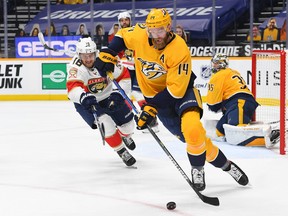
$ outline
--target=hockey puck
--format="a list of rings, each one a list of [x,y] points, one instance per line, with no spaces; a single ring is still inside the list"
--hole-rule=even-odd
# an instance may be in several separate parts
[[[166,205],[167,209],[170,210],[174,210],[176,207],[176,203],[174,202],[168,202]]]

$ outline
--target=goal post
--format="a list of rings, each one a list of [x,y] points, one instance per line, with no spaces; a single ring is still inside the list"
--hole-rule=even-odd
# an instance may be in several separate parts
[[[279,122],[280,136],[280,154],[284,155],[286,152],[287,141],[286,137],[288,137],[286,120],[288,120],[287,104],[288,90],[287,61],[287,51],[279,50],[253,50],[252,55],[252,82],[251,89],[257,101],[260,105],[257,109],[255,115],[255,121],[262,121],[266,123],[273,122]]]

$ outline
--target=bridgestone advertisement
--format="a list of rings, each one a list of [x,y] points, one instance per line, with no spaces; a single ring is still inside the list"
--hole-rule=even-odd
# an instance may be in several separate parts
[[[0,99],[8,100],[23,99],[50,99],[48,100],[60,99],[67,100],[66,84],[67,68],[67,64],[72,59],[27,59],[23,60],[15,59],[0,59]],[[204,103],[207,92],[207,85],[212,73],[205,69],[210,66],[211,57],[192,57],[192,68],[197,78],[195,82],[195,87],[199,89],[203,98]],[[239,71],[249,87],[251,88],[251,57],[229,57],[229,63],[230,67]],[[265,93],[268,88],[273,92],[275,88],[279,88],[280,78],[279,71],[271,71],[267,70],[264,77],[256,73],[257,80],[257,84]]]

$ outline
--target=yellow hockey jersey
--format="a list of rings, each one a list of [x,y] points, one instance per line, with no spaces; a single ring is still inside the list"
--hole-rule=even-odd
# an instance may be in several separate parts
[[[115,36],[123,38],[125,44],[128,49],[133,50],[135,54],[134,57],[137,81],[144,96],[148,98],[153,98],[158,93],[164,90],[166,87],[171,96],[178,99],[183,97],[187,89],[190,79],[192,71],[191,70],[191,56],[188,48],[184,40],[177,35],[173,34],[173,38],[170,42],[164,49],[160,50],[155,49],[148,37],[145,26],[142,24],[137,24],[136,26],[120,29]]]
[[[216,110],[212,108],[215,107],[219,108],[222,106],[219,106],[222,102],[227,100],[233,96],[239,93],[245,93],[251,95],[253,95],[246,84],[245,80],[244,80],[239,72],[230,68],[225,68],[227,69],[222,69],[216,73],[212,75],[208,85],[207,101],[207,105],[214,110]]]

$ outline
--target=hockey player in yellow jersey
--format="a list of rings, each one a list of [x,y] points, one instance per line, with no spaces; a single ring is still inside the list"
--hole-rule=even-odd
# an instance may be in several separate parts
[[[117,53],[126,48],[136,51],[134,56],[136,73],[138,83],[147,103],[142,106],[141,112],[136,120],[138,128],[142,128],[154,121],[157,115],[160,120],[166,128],[183,142],[187,144],[187,153],[189,161],[191,165],[192,181],[194,188],[200,191],[205,189],[205,181],[204,170],[205,160],[217,167],[229,173],[240,185],[248,185],[248,178],[242,170],[234,163],[228,160],[220,149],[212,143],[210,139],[206,137],[206,133],[201,123],[200,119],[203,113],[201,97],[199,91],[194,88],[194,81],[196,77],[191,70],[191,56],[188,48],[185,42],[182,38],[171,31],[172,24],[170,16],[166,9],[152,9],[148,15],[145,24],[137,24],[130,28],[120,29],[117,33],[107,49],[103,49],[96,60],[95,65],[104,77],[106,72],[113,70]]]
[[[224,141],[226,137],[227,142],[231,144],[245,146],[262,146],[271,147],[279,140],[279,130],[272,130],[271,126],[267,124],[250,124],[258,104],[255,99],[252,93],[249,89],[245,81],[239,72],[233,69],[229,68],[229,60],[227,56],[222,54],[216,54],[211,60],[211,65],[212,75],[208,85],[207,104],[210,110],[214,112],[222,111],[223,115],[216,125],[216,135],[223,138]]]

